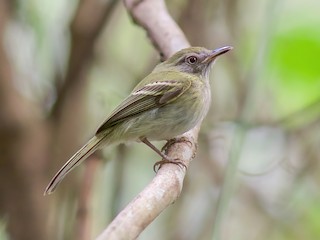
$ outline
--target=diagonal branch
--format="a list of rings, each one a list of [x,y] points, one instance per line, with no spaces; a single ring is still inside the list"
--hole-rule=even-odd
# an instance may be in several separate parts
[[[123,210],[103,232],[97,239],[102,240],[106,239],[110,240],[115,239],[134,239],[167,207],[176,201],[182,191],[183,181],[186,173],[185,169],[173,164],[166,164],[159,170],[151,183]],[[153,44],[161,53],[164,58],[167,58],[180,49],[190,46],[182,31],[170,16],[163,0],[151,0],[145,1],[125,0],[125,4],[134,21],[145,29]],[[200,126],[199,125],[182,136],[188,140],[183,142],[175,141],[168,149],[168,155],[173,158],[178,158],[188,167],[196,152],[197,139]]]
[[[158,1],[154,0],[143,1],[145,0],[125,0],[124,2],[126,7],[134,22],[139,25],[145,29],[150,39],[155,47],[165,59],[171,56],[177,51],[190,46],[190,45],[184,34],[177,24],[172,18],[168,12],[164,1],[162,0]]]
[[[152,181],[140,194],[127,205],[97,239],[97,240],[136,239],[143,230],[166,208],[177,200],[182,190],[184,177],[186,173],[185,169],[173,164],[166,164],[161,167],[156,176]],[[195,155],[196,149],[197,133],[199,128],[195,128],[194,130],[188,132],[183,136],[189,139],[192,145],[184,143],[176,143],[169,148],[168,155],[174,158],[179,158],[188,167],[191,161]]]

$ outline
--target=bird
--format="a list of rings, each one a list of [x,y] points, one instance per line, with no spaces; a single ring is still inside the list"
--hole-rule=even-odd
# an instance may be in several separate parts
[[[132,141],[136,141],[144,143],[161,156],[163,160],[156,163],[155,165],[161,165],[165,163],[172,163],[177,164],[177,162],[155,147],[150,141],[169,140],[183,134],[191,129],[204,119],[208,112],[211,100],[211,93],[209,79],[209,75],[211,68],[217,57],[233,49],[231,46],[225,46],[213,50],[209,50],[203,47],[191,47],[180,50],[163,62],[158,64],[149,75],[142,79],[127,97],[114,109],[100,126],[92,138],[69,159],[54,176],[49,183],[45,190],[44,195],[51,194],[68,173],[81,163],[100,147],[104,146]]]

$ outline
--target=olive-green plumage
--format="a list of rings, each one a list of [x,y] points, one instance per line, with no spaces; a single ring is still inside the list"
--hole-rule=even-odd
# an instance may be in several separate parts
[[[53,192],[57,186],[68,173],[90,155],[98,148],[105,145],[130,141],[140,141],[144,142],[169,162],[168,158],[151,144],[148,140],[168,140],[182,134],[191,129],[204,119],[207,113],[210,105],[211,96],[210,92],[209,77],[210,67],[218,56],[227,52],[233,48],[227,46],[212,51],[201,47],[193,47],[184,49],[178,52],[164,62],[157,65],[153,71],[147,76],[136,86],[128,97],[115,109],[98,129],[94,137],[69,159],[53,178],[45,190],[45,194],[49,194]]]

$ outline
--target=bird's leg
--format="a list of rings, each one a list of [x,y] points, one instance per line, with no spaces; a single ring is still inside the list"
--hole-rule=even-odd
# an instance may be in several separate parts
[[[163,153],[152,144],[147,138],[143,137],[144,138],[140,138],[141,142],[142,142],[148,146],[153,150],[159,155],[163,158],[169,160],[169,157]]]
[[[178,165],[179,167],[183,167],[187,169],[186,165],[181,161],[178,159],[171,159],[170,157],[163,153],[152,144],[147,138],[143,137],[139,139],[148,146],[153,150],[159,155],[163,158],[162,160],[155,163],[153,167],[153,170],[156,172],[160,169],[163,164],[170,163]]]

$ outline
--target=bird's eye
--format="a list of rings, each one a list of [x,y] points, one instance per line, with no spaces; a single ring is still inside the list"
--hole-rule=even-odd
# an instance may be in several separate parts
[[[195,56],[190,56],[186,58],[186,62],[189,64],[194,64],[198,62],[198,58]]]

